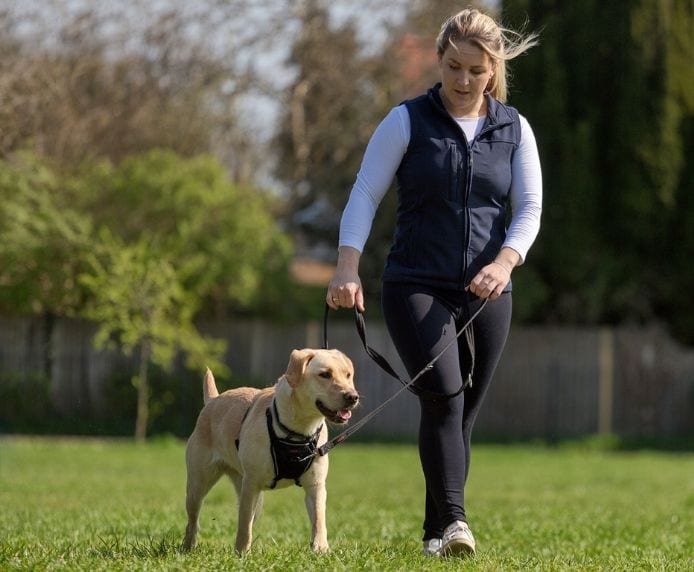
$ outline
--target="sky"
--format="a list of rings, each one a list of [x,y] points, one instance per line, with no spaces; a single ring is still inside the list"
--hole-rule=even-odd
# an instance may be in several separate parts
[[[18,18],[21,31],[28,36],[37,36],[48,46],[58,38],[50,33],[59,29],[77,15],[91,9],[107,21],[102,33],[116,35],[125,27],[132,32],[126,36],[125,45],[118,39],[118,49],[137,49],[137,43],[148,23],[155,19],[157,15],[172,8],[191,16],[189,21],[196,21],[195,14],[204,14],[211,19],[210,27],[203,29],[191,27],[190,35],[203,37],[213,51],[233,54],[237,65],[242,67],[252,64],[279,94],[294,78],[294,71],[285,64],[293,37],[299,31],[283,17],[287,10],[296,10],[296,0],[199,0],[195,2],[178,0],[0,0],[0,11],[8,10]],[[405,0],[391,0],[385,3],[388,9],[374,9],[381,3],[370,0],[331,0],[328,4],[331,10],[334,24],[339,27],[349,19],[356,19],[360,39],[367,50],[376,50],[386,37],[385,26],[402,20],[409,2]],[[243,119],[251,124],[259,137],[270,137],[281,111],[278,100],[270,94],[254,93],[240,102]],[[256,42],[258,49],[235,49],[249,40]],[[280,29],[276,37],[271,38],[268,28],[275,29],[274,21]],[[233,17],[238,12],[242,20]]]
[[[18,18],[22,32],[49,47],[57,39],[57,32],[77,15],[90,9],[103,18],[102,34],[113,37],[112,43],[117,50],[137,50],[142,47],[141,39],[145,29],[161,13],[175,8],[177,12],[187,15],[190,22],[199,22],[202,16],[208,19],[205,26],[191,26],[188,32],[193,39],[202,39],[209,49],[233,60],[233,65],[242,68],[250,65],[266,81],[270,89],[265,93],[256,92],[240,98],[237,102],[241,127],[262,144],[273,136],[282,112],[280,96],[293,79],[295,72],[286,62],[293,39],[298,31],[297,10],[301,4],[295,0],[141,0],[0,0],[0,11],[7,10]],[[333,24],[338,27],[350,20],[355,21],[358,37],[367,53],[377,51],[387,38],[386,27],[400,23],[413,3],[411,0],[328,0]],[[494,5],[497,0],[489,0],[487,4]]]

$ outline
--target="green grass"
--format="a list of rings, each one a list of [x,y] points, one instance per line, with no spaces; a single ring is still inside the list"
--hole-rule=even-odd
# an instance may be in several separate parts
[[[424,559],[420,554],[423,483],[415,447],[407,445],[343,445],[332,451],[328,490],[328,526],[332,552],[324,557],[312,554],[308,546],[309,530],[301,489],[295,487],[266,493],[265,511],[255,530],[256,538],[252,553],[241,560],[234,554],[235,500],[230,483],[221,481],[208,496],[201,518],[202,531],[198,548],[186,556],[176,551],[185,525],[183,444],[172,440],[138,446],[126,441],[0,439],[0,570],[421,570],[694,570],[694,457],[691,453],[617,452],[586,448],[478,445],[473,452],[473,469],[467,491],[469,520],[478,541],[478,555],[473,561]]]

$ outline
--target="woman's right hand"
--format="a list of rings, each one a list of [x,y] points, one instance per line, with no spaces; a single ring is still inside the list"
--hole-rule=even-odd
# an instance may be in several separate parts
[[[338,262],[335,273],[329,283],[326,296],[326,303],[333,309],[337,309],[341,307],[350,308],[356,306],[360,312],[365,312],[364,299],[361,282],[358,271],[360,252],[352,247],[342,246],[339,250]]]

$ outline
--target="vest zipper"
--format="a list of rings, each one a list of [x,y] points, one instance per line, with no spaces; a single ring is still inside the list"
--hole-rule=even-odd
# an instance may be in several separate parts
[[[467,256],[469,248],[471,227],[470,218],[470,210],[468,206],[472,183],[473,157],[472,150],[472,145],[468,142],[466,137],[467,153],[467,161],[466,184],[463,207],[465,214],[465,236],[463,254],[463,269],[461,278],[459,280],[459,287],[464,289],[467,273],[468,266]]]
[[[449,116],[449,118],[459,131],[467,149],[466,172],[466,181],[463,206],[465,214],[465,222],[463,252],[462,251],[463,261],[462,268],[459,277],[459,288],[464,288],[466,280],[468,268],[467,259],[470,241],[471,226],[470,219],[470,211],[468,203],[472,185],[473,157],[472,148],[479,137],[484,134],[498,128],[501,124],[488,125],[479,132],[471,144],[468,140],[464,132],[458,123]]]
[[[468,205],[472,186],[473,160],[473,147],[476,141],[480,136],[497,128],[499,125],[489,125],[481,130],[473,140],[471,144],[457,122],[456,125],[459,129],[465,142],[467,149],[466,174],[466,184],[463,207],[465,214],[465,229],[462,272],[459,278],[459,287],[463,289],[466,285],[468,266],[468,261],[467,257],[470,244],[471,225],[470,218],[470,209]]]

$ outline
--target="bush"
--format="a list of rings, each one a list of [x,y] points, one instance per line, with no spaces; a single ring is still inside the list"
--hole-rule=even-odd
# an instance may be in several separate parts
[[[0,375],[0,433],[31,433],[36,432],[36,427],[50,419],[55,417],[55,411],[51,403],[50,390],[50,381],[43,372],[32,372],[26,375],[15,372],[6,372]]]

